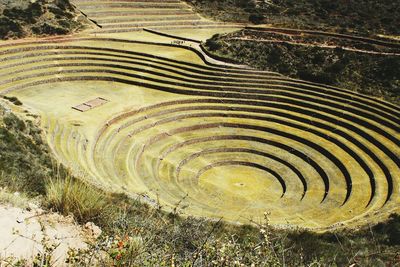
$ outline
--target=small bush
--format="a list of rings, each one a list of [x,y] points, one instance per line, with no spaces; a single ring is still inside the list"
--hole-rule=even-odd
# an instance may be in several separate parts
[[[389,241],[391,245],[400,245],[400,215],[394,214],[393,214],[388,224],[388,231]]]
[[[19,22],[17,21],[13,21],[13,20],[6,17],[0,17],[0,38],[3,39],[9,38],[12,37],[22,37],[23,35],[23,30]]]
[[[66,34],[70,31],[61,27],[58,26],[60,25],[55,25],[45,22],[36,26],[32,27],[32,32],[39,35],[45,34],[48,35],[55,35],[60,34],[58,35]]]
[[[211,51],[215,51],[221,48],[221,44],[217,41],[214,39],[218,38],[218,35],[214,35],[213,38],[207,40],[206,43],[207,48]]]
[[[400,215],[396,214],[392,214],[387,222],[378,224],[373,228],[376,232],[387,235],[387,240],[390,245],[400,245]]]
[[[23,104],[20,100],[15,100],[17,101],[13,102],[14,104],[19,106]]]
[[[82,182],[68,176],[66,179],[57,178],[48,180],[45,186],[46,190],[46,198],[49,208],[56,210],[64,215],[68,215],[72,214],[79,222],[85,222],[95,220],[99,217],[106,207],[106,196],[100,191]]]
[[[16,105],[22,105],[22,103],[18,98],[13,96],[11,97],[4,96],[3,98],[11,102]]]
[[[257,13],[253,13],[249,15],[249,21],[254,24],[261,24],[264,20],[264,16],[261,14]]]
[[[26,126],[25,122],[13,114],[7,114],[3,119],[3,121],[7,128],[13,130],[22,132],[26,130]],[[12,136],[12,133],[11,134]]]

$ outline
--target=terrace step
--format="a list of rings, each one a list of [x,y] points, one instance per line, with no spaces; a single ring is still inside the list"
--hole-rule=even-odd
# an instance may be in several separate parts
[[[290,224],[304,227],[325,229],[336,223],[348,223],[361,220],[368,221],[377,214],[388,214],[397,209],[400,198],[400,109],[393,104],[349,90],[288,78],[276,73],[207,62],[196,50],[171,44],[128,40],[106,37],[58,37],[46,39],[2,43],[0,47],[0,93],[28,95],[33,98],[43,90],[55,93],[61,89],[59,96],[63,101],[73,89],[78,104],[91,99],[79,98],[88,90],[99,91],[118,100],[83,113],[67,107],[67,111],[57,107],[53,117],[43,116],[49,142],[61,161],[109,191],[136,194],[146,193],[147,198],[160,200],[160,205],[172,208],[178,203],[188,207],[184,211],[191,216],[223,217],[227,220],[247,222],[248,218],[262,218],[266,209],[272,211],[271,222],[275,224]],[[144,23],[115,25],[116,29],[104,29],[100,32],[135,31],[137,26],[152,25],[156,28],[173,29],[233,26],[205,21],[166,21],[158,21],[159,16]],[[85,121],[87,125],[71,127],[71,119]],[[43,108],[44,104],[31,101],[30,105]],[[56,116],[61,114],[67,118],[62,123]],[[125,91],[123,96],[116,96],[116,90]]]

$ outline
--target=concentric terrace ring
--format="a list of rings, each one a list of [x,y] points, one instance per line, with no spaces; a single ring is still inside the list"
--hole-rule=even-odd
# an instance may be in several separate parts
[[[82,140],[76,136],[72,138],[69,129],[54,128],[53,133],[62,145],[55,149],[68,159],[68,153],[78,154],[82,168],[106,186],[121,188],[128,193],[145,193],[168,209],[179,203],[185,207],[185,214],[216,218],[221,217],[231,221],[246,221],[261,217],[266,210],[271,212],[271,222],[277,224],[289,224],[316,228],[363,219],[380,212],[391,212],[399,202],[400,159],[400,109],[393,104],[346,90],[288,78],[275,73],[206,64],[199,64],[147,54],[139,51],[100,47],[96,42],[102,42],[106,38],[78,39],[72,43],[26,43],[20,46],[2,48],[0,52],[0,93],[10,93],[50,84],[55,87],[65,82],[81,83],[102,82],[139,87],[176,96],[176,100],[159,101],[131,109],[103,120],[89,146],[82,149]],[[124,40],[106,39],[110,42],[124,43]],[[72,142],[74,149],[73,153],[69,147]]]

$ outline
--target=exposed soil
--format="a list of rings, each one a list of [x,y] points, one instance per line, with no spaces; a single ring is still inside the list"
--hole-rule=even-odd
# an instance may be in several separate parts
[[[5,263],[14,262],[18,259],[23,259],[27,260],[28,264],[39,258],[46,252],[50,252],[52,256],[54,266],[63,266],[67,257],[67,253],[69,249],[82,249],[87,247],[87,240],[93,238],[92,232],[81,226],[77,225],[71,217],[65,217],[56,213],[49,213],[30,203],[30,208],[25,209],[4,205],[0,205],[0,264]],[[45,247],[53,247],[47,250]]]

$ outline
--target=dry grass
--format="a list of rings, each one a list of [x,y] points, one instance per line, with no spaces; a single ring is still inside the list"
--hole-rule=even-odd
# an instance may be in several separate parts
[[[97,190],[82,182],[68,176],[67,178],[63,179],[59,178],[53,179],[49,179],[45,186],[46,190],[46,201],[49,207],[65,215],[72,214],[79,222],[88,221],[95,219],[103,212],[107,205],[106,196],[101,191]]]
[[[29,198],[25,193],[15,192],[11,192],[6,188],[0,188],[0,204],[8,204],[14,207],[25,208],[29,207],[29,202],[33,202]]]

